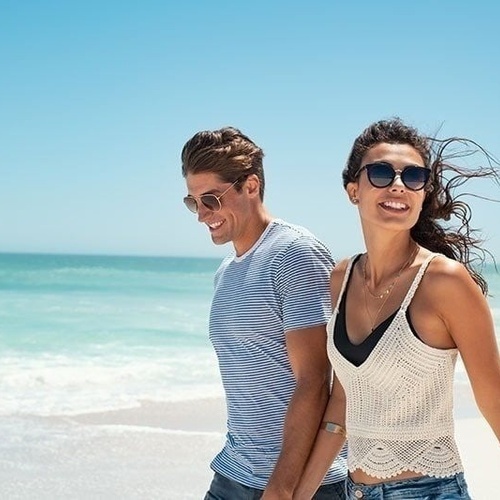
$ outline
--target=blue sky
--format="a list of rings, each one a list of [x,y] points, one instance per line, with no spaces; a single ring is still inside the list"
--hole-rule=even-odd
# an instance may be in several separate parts
[[[500,8],[489,1],[459,2],[425,0],[418,2],[255,1],[250,2],[204,1],[16,1],[0,0],[0,251],[118,254],[221,256],[230,248],[213,246],[206,230],[181,204],[186,188],[180,172],[180,151],[186,140],[199,130],[235,125],[253,138],[265,151],[266,203],[273,215],[307,226],[328,244],[335,256],[342,257],[363,249],[356,211],[347,201],[339,177],[354,138],[372,121],[397,115],[424,132],[471,137],[500,157],[499,131],[500,105]],[[499,204],[472,201],[475,225],[483,229],[489,248],[500,258]],[[500,188],[488,183],[481,193],[500,198]]]

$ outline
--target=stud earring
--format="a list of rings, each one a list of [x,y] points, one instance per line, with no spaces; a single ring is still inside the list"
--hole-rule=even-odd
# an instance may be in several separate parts
[[[359,203],[359,199],[354,197],[351,200],[352,203],[356,205],[357,204]]]

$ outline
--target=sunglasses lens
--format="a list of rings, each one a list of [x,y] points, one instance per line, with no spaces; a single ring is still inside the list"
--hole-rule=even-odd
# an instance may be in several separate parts
[[[222,208],[218,198],[215,195],[207,194],[199,198],[204,207],[212,211],[218,211]],[[187,196],[183,198],[184,205],[193,213],[198,213],[198,204],[197,199],[191,196]]]
[[[367,175],[370,182],[374,187],[383,188],[389,186],[393,182],[395,175],[394,169],[388,164],[382,163],[374,163],[376,164],[367,165]]]
[[[203,195],[200,199],[204,206],[208,209],[212,211],[218,211],[221,209],[221,205],[218,199],[215,195],[208,194],[207,195]]]
[[[396,173],[392,166],[387,163],[380,162],[366,165],[367,175],[370,182],[374,187],[383,188],[390,186],[394,181]],[[401,174],[401,179],[406,188],[416,191],[423,189],[429,180],[430,174],[430,170],[426,168],[417,166],[409,166],[404,168]]]
[[[185,205],[191,212],[196,213],[198,208],[197,203],[195,198],[188,196],[187,196],[183,198],[183,201]]]
[[[403,182],[406,187],[412,190],[420,190],[424,188],[429,178],[430,173],[430,169],[415,166],[405,168],[401,176]]]

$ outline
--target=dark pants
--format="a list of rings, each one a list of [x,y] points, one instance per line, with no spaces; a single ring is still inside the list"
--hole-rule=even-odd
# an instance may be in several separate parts
[[[225,477],[215,472],[209,491],[205,495],[204,500],[257,500],[261,498],[263,490],[252,488],[241,484]],[[345,481],[334,483],[321,486],[313,497],[314,500],[343,500],[346,498],[345,493]]]

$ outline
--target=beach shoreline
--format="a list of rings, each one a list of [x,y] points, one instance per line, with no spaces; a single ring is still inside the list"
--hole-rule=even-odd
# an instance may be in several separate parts
[[[210,432],[221,433],[225,432],[225,404],[223,398],[206,398],[204,399],[188,400],[173,402],[156,402],[148,400],[141,401],[139,407],[108,411],[85,413],[69,417],[72,421],[87,425],[117,425],[156,428],[171,431],[198,432]]]
[[[0,497],[15,500],[45,500],[68,499],[81,500],[92,498],[137,500],[142,499],[195,500],[203,498],[213,474],[209,466],[211,460],[223,445],[225,432],[225,404],[222,398],[203,399],[174,402],[162,402],[144,401],[136,408],[90,413],[68,416],[26,418],[26,446],[22,449],[17,448],[17,455],[0,461]],[[469,410],[467,416],[458,416],[456,422],[456,434],[472,498],[480,500],[495,498],[496,488],[491,478],[497,474],[500,463],[500,449],[493,433],[484,420]],[[30,441],[42,436],[44,440],[34,448],[29,446]]]
[[[225,407],[223,399],[203,399],[169,403],[148,401],[135,408],[66,416],[0,416],[0,431],[7,436],[0,445],[0,498],[12,500],[86,500],[90,499],[119,500],[193,500],[203,498],[213,475],[209,463],[224,444]],[[14,428],[18,434],[12,434]]]

